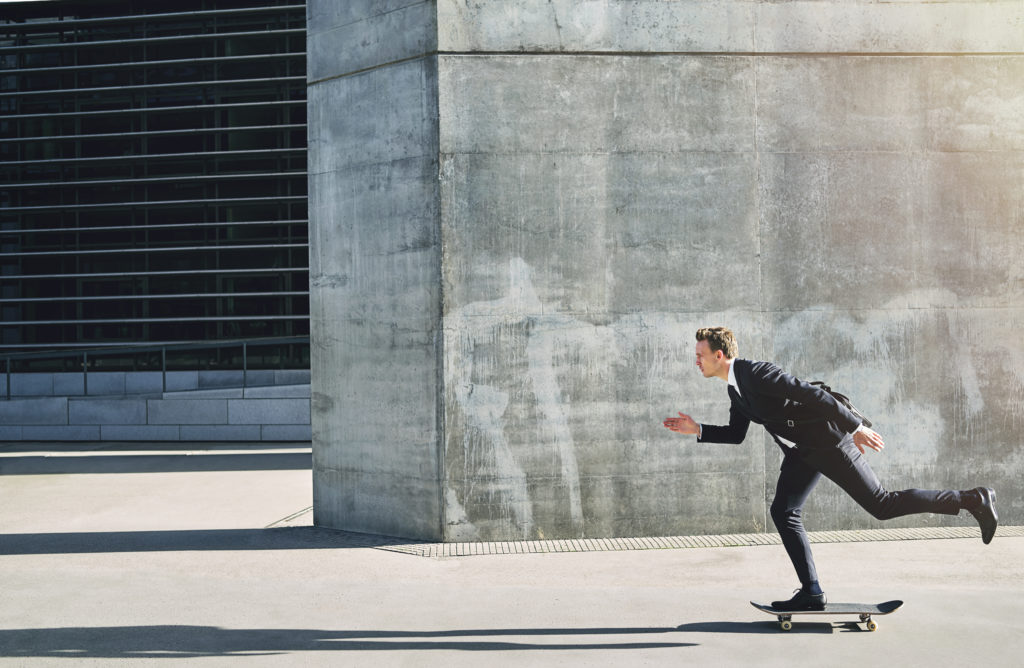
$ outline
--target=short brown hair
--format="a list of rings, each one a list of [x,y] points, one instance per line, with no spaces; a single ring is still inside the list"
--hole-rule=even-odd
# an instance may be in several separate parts
[[[713,351],[722,351],[726,357],[732,359],[737,357],[738,353],[738,347],[733,333],[730,329],[723,327],[714,327],[710,328],[702,328],[696,331],[696,341],[707,341],[710,349]]]

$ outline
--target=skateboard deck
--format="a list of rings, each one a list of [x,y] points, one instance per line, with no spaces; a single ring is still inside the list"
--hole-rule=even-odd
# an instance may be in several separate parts
[[[878,627],[877,622],[871,617],[890,614],[900,608],[904,602],[900,600],[892,600],[877,604],[851,603],[828,603],[823,610],[784,611],[776,609],[771,606],[751,601],[751,605],[764,612],[776,616],[783,631],[790,631],[792,627],[792,617],[798,615],[839,615],[858,616],[861,623],[865,623],[868,631],[875,631]]]

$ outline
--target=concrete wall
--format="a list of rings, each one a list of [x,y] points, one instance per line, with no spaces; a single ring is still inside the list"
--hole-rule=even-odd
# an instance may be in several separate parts
[[[359,0],[348,2],[308,2],[308,129],[309,155],[311,360],[314,457],[314,519],[317,524],[409,536],[436,537],[440,530],[441,502],[439,444],[442,379],[439,371],[441,305],[438,179],[437,60],[421,56],[436,49],[437,33],[433,3],[401,1]]]
[[[318,524],[453,541],[763,531],[780,454],[755,428],[741,446],[700,445],[662,429],[660,420],[680,410],[711,423],[727,420],[725,385],[702,379],[693,366],[693,332],[699,326],[724,323],[739,333],[742,356],[775,360],[801,377],[828,379],[870,415],[890,447],[871,461],[888,487],[995,485],[1004,523],[1024,522],[1021,389],[1024,384],[1024,234],[1024,6],[1017,2],[684,1],[523,0],[510,2],[336,3],[311,0],[309,12],[314,474]],[[822,483],[806,513],[814,529],[878,526],[830,483]],[[920,515],[890,523],[900,527],[965,521]]]

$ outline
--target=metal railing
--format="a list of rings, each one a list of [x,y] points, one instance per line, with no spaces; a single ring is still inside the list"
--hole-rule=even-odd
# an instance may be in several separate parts
[[[119,344],[115,346],[62,351],[7,353],[0,353],[0,359],[5,370],[5,400],[11,399],[12,362],[21,360],[72,359],[79,359],[83,376],[83,394],[88,396],[88,377],[90,362],[94,365],[97,359],[106,356],[131,356],[143,353],[160,352],[161,359],[162,391],[167,392],[167,356],[168,352],[230,348],[240,348],[242,367],[242,389],[247,387],[249,368],[249,348],[291,344],[309,344],[309,336],[286,337],[230,340],[211,342],[196,342],[165,344],[149,344],[129,345]]]

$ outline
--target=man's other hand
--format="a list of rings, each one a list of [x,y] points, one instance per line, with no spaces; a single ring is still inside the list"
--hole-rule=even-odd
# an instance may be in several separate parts
[[[869,448],[875,451],[881,451],[884,447],[884,442],[880,435],[868,427],[861,425],[853,434],[853,439],[855,444],[863,455],[865,448]]]

